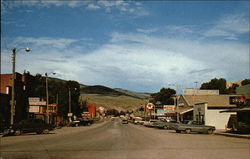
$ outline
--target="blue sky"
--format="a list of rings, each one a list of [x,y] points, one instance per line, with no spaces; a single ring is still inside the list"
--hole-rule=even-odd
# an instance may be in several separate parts
[[[193,88],[197,80],[200,84],[216,77],[234,81],[249,78],[249,1],[180,1],[176,2],[170,1],[94,1],[46,1],[42,0],[36,1],[1,1],[1,11],[1,58],[1,73],[11,73],[11,51],[13,47],[31,47],[33,51],[28,54],[20,50],[17,54],[17,71],[22,73],[25,69],[33,74],[49,72],[56,72],[56,77],[68,80],[75,80],[86,85],[103,85],[114,88],[120,88],[142,92],[157,92],[161,87],[166,87],[170,84],[177,84],[184,88]]]

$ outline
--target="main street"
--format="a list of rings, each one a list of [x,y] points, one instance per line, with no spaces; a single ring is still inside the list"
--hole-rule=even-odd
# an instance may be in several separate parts
[[[24,134],[20,136],[11,136],[1,138],[0,158],[5,159],[13,159],[17,158],[22,159],[31,159],[35,158],[42,159],[100,159],[250,159],[250,140],[213,135],[201,134],[178,134],[171,130],[163,130],[144,127],[139,125],[127,124],[122,124],[119,118],[117,118],[113,121],[109,120],[87,127],[65,127],[53,131],[49,134],[36,135],[32,134]]]

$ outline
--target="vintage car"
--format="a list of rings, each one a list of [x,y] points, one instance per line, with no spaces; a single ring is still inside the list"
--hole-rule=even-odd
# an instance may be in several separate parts
[[[122,119],[122,124],[128,124],[128,120],[125,118]]]
[[[94,121],[90,118],[86,117],[82,117],[84,118],[79,119],[80,121],[79,125],[88,126],[92,124],[93,124]]]
[[[212,134],[214,132],[215,128],[216,127],[212,126],[204,125],[195,121],[190,121],[186,124],[177,124],[172,127],[176,132],[177,133],[185,132],[188,133],[194,132],[201,133],[205,133]]]
[[[175,126],[177,123],[173,121],[159,121],[154,123],[153,122],[153,126],[157,128],[164,129],[172,129],[174,125]]]
[[[160,120],[150,119],[149,121],[145,121],[143,124],[143,126],[150,127],[154,127],[154,123],[159,121]]]
[[[4,136],[13,135],[21,135],[23,133],[31,133],[36,132],[34,133],[40,134],[44,133],[45,134],[49,133],[49,131],[53,130],[55,127],[49,124],[46,124],[43,120],[37,119],[25,119],[27,120],[23,120],[18,123],[16,123],[7,129],[5,129],[3,134]]]

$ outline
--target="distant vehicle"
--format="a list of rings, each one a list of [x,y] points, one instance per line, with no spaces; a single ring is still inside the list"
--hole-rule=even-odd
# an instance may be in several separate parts
[[[142,118],[140,117],[135,117],[133,120],[134,125],[135,124],[140,124],[138,123],[142,121]]]
[[[147,127],[154,127],[154,123],[160,121],[158,120],[152,119],[148,121],[146,121],[142,124]]]
[[[166,121],[158,121],[154,123],[153,124],[154,127],[162,129],[172,129],[177,123],[173,121],[168,121],[164,120]]]
[[[78,120],[73,120],[73,121],[69,123],[69,126],[75,127],[80,126],[80,121]]]
[[[11,135],[15,135],[17,136],[22,134],[23,133],[29,133],[36,132],[38,134],[48,134],[49,132],[50,131],[54,129],[54,126],[50,125],[51,124],[46,124],[43,120],[37,119],[26,119],[28,120],[23,120],[18,123],[15,124],[9,128],[4,130],[4,136]]]
[[[123,120],[122,118],[122,124],[128,124],[128,120],[124,118]]]
[[[94,121],[91,119],[87,117],[82,118],[80,119],[80,123],[79,124],[84,126],[88,125],[88,126],[92,124],[93,124]]]
[[[140,120],[142,121],[137,121],[137,124],[139,124],[143,125],[145,123],[143,122],[147,122],[144,120]]]
[[[187,133],[196,132],[201,133],[205,133],[212,134],[214,132],[215,128],[214,126],[210,126],[201,124],[196,122],[197,121],[190,121],[186,124],[177,124],[173,126],[173,128],[176,132],[177,133],[185,132]]]

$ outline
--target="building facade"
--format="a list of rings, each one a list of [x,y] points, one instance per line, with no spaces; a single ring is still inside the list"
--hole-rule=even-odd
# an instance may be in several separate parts
[[[222,124],[217,125],[217,129],[224,129],[226,124],[225,123],[226,120],[229,120],[231,114],[225,115],[225,117],[219,113],[220,111],[231,108],[235,108],[238,106],[230,100],[236,98],[234,97],[239,97],[239,95],[221,95],[219,94],[219,90],[207,90],[189,89],[184,90],[184,94],[179,96],[178,99],[176,110],[171,112],[166,115],[171,116],[180,122],[184,122],[187,120],[197,120],[199,121],[203,123],[211,123],[214,125],[214,121],[220,122],[221,120]],[[205,105],[202,109],[201,106],[196,105],[202,103],[207,103],[205,108]],[[205,116],[204,112],[208,113],[206,117]],[[197,110],[201,110],[203,111],[198,111],[198,114],[197,113]],[[204,114],[199,114],[199,113],[203,113]],[[198,119],[197,118],[197,114],[198,115]]]
[[[14,112],[14,122],[18,122],[26,118],[27,117],[28,101],[26,93],[25,85],[21,74],[17,73],[15,75],[14,87],[15,85],[14,101],[15,99]],[[1,96],[5,96],[7,95],[9,97],[4,97],[5,99],[8,98],[8,100],[10,101],[2,103],[5,104],[1,106],[1,110],[0,111],[3,112],[4,110],[3,108],[10,110],[10,106],[9,104],[12,99],[11,100],[12,94],[12,85],[13,81],[12,74],[1,74],[0,83],[0,93],[4,95]],[[5,114],[6,119],[10,118],[10,111],[7,111],[8,114]],[[4,124],[9,125],[9,120],[8,121],[6,120]]]

